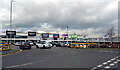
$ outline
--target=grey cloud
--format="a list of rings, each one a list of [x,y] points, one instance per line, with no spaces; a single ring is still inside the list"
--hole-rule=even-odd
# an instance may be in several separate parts
[[[54,29],[60,28],[64,30],[65,30],[68,25],[69,27],[69,29],[85,30],[86,29],[93,28],[94,30],[101,31],[108,29],[106,28],[112,26],[111,22],[117,19],[117,15],[116,13],[117,9],[110,11],[108,11],[104,8],[110,3],[102,2],[70,2],[62,2],[58,3],[48,2],[37,3],[31,2],[15,2],[13,8],[13,24],[16,25],[17,28],[26,28],[30,29],[34,27],[37,27],[39,31],[41,29],[40,25],[44,23],[47,23],[52,26],[51,30],[56,30]],[[97,33],[99,32],[93,31],[93,33]],[[7,21],[3,21],[3,23],[5,22]]]

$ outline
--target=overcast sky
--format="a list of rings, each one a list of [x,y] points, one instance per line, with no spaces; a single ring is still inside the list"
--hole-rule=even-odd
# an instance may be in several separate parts
[[[13,0],[17,2],[14,2],[13,5],[13,21],[12,25],[14,30],[14,28],[18,31],[26,32],[27,31],[36,29],[37,32],[45,31],[54,32],[66,32],[66,28],[68,25],[69,33],[73,33],[75,32],[80,34],[85,32],[89,34],[100,34],[107,31],[110,27],[114,26],[116,31],[118,28],[118,2],[119,0],[83,0],[85,1],[79,0]],[[10,0],[1,0],[0,3],[1,3],[0,6],[0,17],[2,17],[2,21],[0,24],[0,32],[1,30],[5,31],[5,30],[10,28],[9,24],[10,4]]]

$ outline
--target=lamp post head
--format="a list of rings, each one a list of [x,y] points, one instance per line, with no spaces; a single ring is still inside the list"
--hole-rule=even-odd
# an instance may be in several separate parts
[[[15,2],[17,1],[11,0],[11,2]]]

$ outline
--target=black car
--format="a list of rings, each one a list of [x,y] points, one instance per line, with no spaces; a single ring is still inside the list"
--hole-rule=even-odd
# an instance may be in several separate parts
[[[52,46],[58,47],[62,47],[61,43],[59,42],[51,42]]]
[[[20,49],[31,49],[31,45],[30,42],[25,42],[20,45]]]

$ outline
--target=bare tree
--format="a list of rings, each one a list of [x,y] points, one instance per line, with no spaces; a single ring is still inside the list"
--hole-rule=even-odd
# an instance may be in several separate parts
[[[113,26],[109,28],[111,29],[108,30],[108,33],[110,37],[111,42],[112,44],[113,39],[113,35],[114,37],[116,33],[115,32],[115,27]]]
[[[108,31],[108,33],[110,34],[110,38],[111,37],[115,35],[115,27],[113,25]]]

